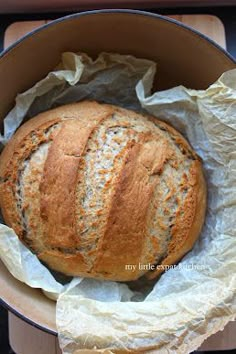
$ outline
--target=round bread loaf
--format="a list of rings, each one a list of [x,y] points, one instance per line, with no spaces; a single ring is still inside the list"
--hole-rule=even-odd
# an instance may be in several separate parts
[[[123,281],[134,280],[147,273],[151,279],[162,271],[156,265],[169,265],[175,263],[192,248],[200,232],[204,219],[206,204],[206,189],[200,159],[181,135],[173,128],[157,119],[114,106],[90,101],[77,103],[63,106],[40,114],[21,126],[5,148],[0,158],[0,204],[5,222],[12,228],[27,247],[52,269],[68,275]]]

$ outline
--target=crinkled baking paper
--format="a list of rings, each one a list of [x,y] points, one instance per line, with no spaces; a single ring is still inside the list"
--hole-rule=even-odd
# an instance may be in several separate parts
[[[45,78],[27,91],[18,95],[16,99],[16,105],[4,120],[4,134],[0,140],[4,145],[23,121],[42,111],[66,103],[89,99],[115,104],[140,111],[144,110],[171,124],[185,136],[202,159],[208,186],[208,204],[206,220],[201,236],[191,252],[185,256],[178,266],[164,273],[148,294],[141,291],[135,292],[129,289],[128,285],[109,281],[75,278],[68,285],[62,286],[30,251],[21,244],[13,231],[3,224],[0,228],[0,257],[10,271],[16,278],[32,287],[42,288],[50,297],[57,298],[56,309],[56,319],[60,345],[65,354],[80,354],[85,349],[93,349],[93,352],[113,353],[119,350],[142,350],[146,353],[188,353],[196,349],[210,335],[224,328],[227,323],[236,318],[236,114],[236,69],[225,73],[218,80],[206,90],[196,91],[180,86],[150,95],[156,68],[155,62],[122,55],[103,53],[94,61],[85,54],[64,53],[58,67]]]

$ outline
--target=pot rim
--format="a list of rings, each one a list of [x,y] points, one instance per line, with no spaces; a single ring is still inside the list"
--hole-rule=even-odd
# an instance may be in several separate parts
[[[17,310],[8,303],[5,301],[0,297],[0,305],[6,309],[6,310],[11,312],[14,315],[20,319],[24,321],[30,325],[38,329],[51,335],[58,336],[58,333],[47,327],[45,327],[41,325],[27,317],[23,314]]]
[[[181,27],[195,35],[200,36],[204,40],[212,45],[221,53],[229,59],[236,65],[236,59],[225,49],[220,46],[220,45],[210,38],[202,33],[172,18],[167,17],[166,15],[162,15],[146,11],[131,9],[102,9],[100,10],[91,10],[74,13],[67,15],[51,21],[26,34],[15,42],[5,49],[0,53],[0,59],[17,46],[23,41],[27,38],[32,36],[36,33],[49,27],[57,24],[66,20],[72,20],[75,18],[91,15],[103,14],[120,13],[124,13],[132,15],[137,15],[155,18],[159,20],[171,23],[179,27]]]

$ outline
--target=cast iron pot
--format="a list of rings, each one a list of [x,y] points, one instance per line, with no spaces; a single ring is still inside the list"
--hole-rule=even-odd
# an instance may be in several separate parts
[[[1,121],[14,104],[14,100],[17,94],[28,89],[41,79],[58,64],[62,51],[83,51],[94,57],[103,51],[134,55],[138,57],[154,60],[158,63],[158,74],[154,89],[165,89],[181,84],[193,89],[204,89],[214,82],[223,72],[236,67],[232,57],[216,44],[204,36],[176,21],[157,15],[145,12],[129,10],[103,10],[79,13],[61,18],[41,27],[23,38],[1,54],[0,61],[0,117]],[[56,334],[55,311],[55,302],[50,300],[38,289],[31,288],[13,278],[0,261],[0,294],[3,304],[14,313],[28,322],[50,333]]]

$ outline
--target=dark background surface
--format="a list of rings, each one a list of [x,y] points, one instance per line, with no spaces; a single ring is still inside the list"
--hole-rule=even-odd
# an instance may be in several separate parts
[[[161,14],[209,14],[214,15],[219,17],[225,26],[226,36],[227,49],[232,56],[236,59],[236,6],[229,6],[231,7],[220,7],[212,8],[214,7],[194,8],[176,8],[166,9],[161,8],[160,10],[156,9],[147,9],[145,10]],[[45,13],[43,14],[8,14],[6,15],[0,14],[0,51],[4,50],[3,49],[3,43],[4,33],[7,27],[12,23],[16,21],[36,20],[53,19],[64,16],[70,13],[57,14],[59,13]],[[8,354],[13,353],[9,347],[8,338],[7,309],[6,311],[0,304],[0,354]],[[232,351],[225,351],[213,352],[216,353],[236,353],[236,349]],[[16,353],[19,354],[24,354],[22,353]]]

